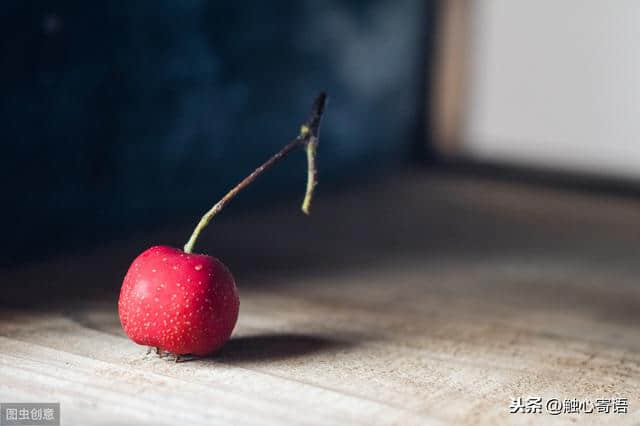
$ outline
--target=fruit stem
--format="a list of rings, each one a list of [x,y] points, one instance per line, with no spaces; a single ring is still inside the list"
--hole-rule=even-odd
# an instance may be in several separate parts
[[[307,161],[308,165],[307,182],[305,196],[301,208],[304,213],[308,215],[310,214],[311,203],[315,186],[317,185],[317,172],[315,160],[317,145],[317,138],[313,137],[307,142],[306,147]]]
[[[315,99],[308,120],[301,126],[299,135],[241,181],[225,195],[201,218],[184,247],[184,252],[191,253],[201,232],[219,211],[242,190],[254,181],[259,176],[295,149],[301,146],[306,146],[308,170],[306,191],[302,206],[302,211],[309,215],[314,188],[317,184],[317,172],[315,159],[319,136],[319,126],[326,104],[326,95],[323,91]]]

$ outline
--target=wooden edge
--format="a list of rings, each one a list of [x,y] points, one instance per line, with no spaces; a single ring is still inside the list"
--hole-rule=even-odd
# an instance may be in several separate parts
[[[462,145],[461,135],[466,89],[466,79],[468,63],[471,3],[466,0],[450,0],[441,2],[439,10],[438,27],[436,33],[433,78],[431,82],[431,118],[427,121],[431,123],[430,138],[436,153],[446,156],[456,156],[462,152]]]

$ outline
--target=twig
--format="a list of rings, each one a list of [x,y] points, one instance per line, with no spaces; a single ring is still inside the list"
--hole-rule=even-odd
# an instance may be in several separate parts
[[[325,109],[327,97],[323,91],[314,101],[309,118],[301,127],[299,135],[241,181],[216,203],[200,220],[184,248],[185,253],[191,253],[197,239],[201,232],[218,212],[242,190],[254,181],[259,176],[295,149],[305,145],[307,153],[308,171],[306,191],[302,206],[303,212],[309,215],[314,189],[317,184],[317,171],[315,161],[315,156],[319,138],[319,127]]]

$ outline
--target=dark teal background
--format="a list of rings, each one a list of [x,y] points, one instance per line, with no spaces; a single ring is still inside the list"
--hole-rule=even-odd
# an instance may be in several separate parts
[[[294,136],[317,92],[326,90],[330,97],[319,150],[321,187],[325,192],[362,179],[376,178],[409,162],[422,135],[425,64],[434,6],[417,0],[385,1],[283,1],[267,2],[163,1],[111,2],[63,1],[3,1],[0,6],[2,147],[4,263],[84,244],[93,244],[140,226],[164,225],[199,216],[232,185]],[[305,156],[298,152],[239,198],[239,205],[262,202],[266,198],[301,197],[305,176]]]

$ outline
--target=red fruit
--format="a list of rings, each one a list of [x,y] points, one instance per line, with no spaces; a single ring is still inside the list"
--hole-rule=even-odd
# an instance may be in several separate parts
[[[124,279],[119,300],[119,315],[125,333],[136,343],[161,349],[177,355],[185,354],[204,355],[213,353],[229,339],[238,317],[239,299],[234,279],[224,264],[217,259],[208,255],[186,253],[181,250],[166,246],[155,246],[140,254],[132,263]]]
[[[140,254],[132,263],[125,277],[121,290],[119,302],[119,316],[125,333],[136,343],[157,348],[176,355],[176,363],[180,354],[207,355],[219,349],[229,338],[237,321],[239,306],[239,300],[234,280],[229,270],[215,257],[192,253],[198,236],[216,214],[243,189],[290,152],[299,147],[306,147],[308,165],[307,186],[301,210],[308,215],[316,181],[315,153],[318,142],[320,121],[326,104],[326,95],[322,93],[315,99],[309,119],[302,125],[298,136],[234,187],[202,217],[182,250],[165,246],[155,246]]]

